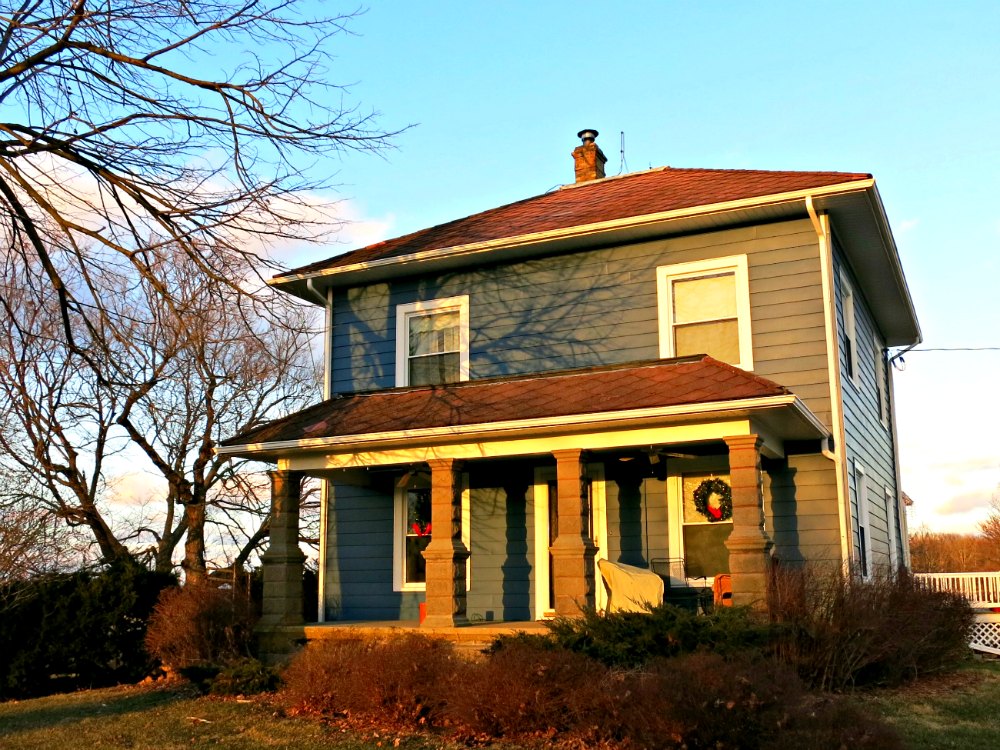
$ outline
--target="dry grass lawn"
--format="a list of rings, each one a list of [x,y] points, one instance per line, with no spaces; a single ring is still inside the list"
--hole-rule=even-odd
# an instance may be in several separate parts
[[[0,747],[9,750],[49,750],[53,748],[171,750],[208,747],[235,750],[286,748],[297,750],[371,750],[396,747],[411,750],[443,747],[442,743],[421,738],[363,735],[307,718],[288,717],[267,698],[249,701],[198,697],[190,689],[174,685],[123,687],[0,704]],[[896,727],[911,750],[994,750],[1000,747],[1000,662],[977,662],[954,674],[928,678],[902,688],[861,694],[856,698]]]

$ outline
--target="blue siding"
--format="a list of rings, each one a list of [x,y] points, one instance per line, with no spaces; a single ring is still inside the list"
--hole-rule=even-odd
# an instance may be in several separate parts
[[[376,489],[331,483],[329,492],[326,581],[324,599],[326,620],[417,620],[419,616],[419,603],[424,597],[423,592],[394,592],[392,576],[393,546],[393,492],[391,484]]]
[[[901,534],[899,520],[892,505],[886,503],[885,488],[889,488],[893,498],[897,496],[894,449],[891,422],[886,426],[881,423],[877,379],[876,352],[876,336],[881,339],[868,305],[852,272],[845,264],[841,252],[837,248],[834,256],[837,317],[840,345],[841,389],[844,415],[845,439],[845,453],[848,463],[848,481],[852,522],[852,543],[856,560],[860,559],[858,492],[854,468],[857,462],[863,465],[868,486],[870,535],[873,561],[876,565],[888,565],[890,560],[889,546],[890,540],[889,523],[894,523],[898,560],[904,560],[903,547],[907,542]],[[854,296],[857,360],[859,376],[857,385],[848,377],[846,348],[843,343],[845,334],[844,289],[842,273],[847,274]],[[891,376],[891,368],[886,364],[885,373],[887,379]],[[889,419],[894,416],[890,404]],[[889,393],[887,380],[883,386]]]
[[[830,421],[818,247],[809,221],[801,220],[611,247],[421,277],[413,277],[338,291],[335,296],[332,362],[334,393],[378,389],[395,386],[396,305],[466,294],[470,300],[470,371],[473,379],[625,362],[658,357],[657,266],[745,253],[748,257],[755,372],[792,388],[825,423]]]

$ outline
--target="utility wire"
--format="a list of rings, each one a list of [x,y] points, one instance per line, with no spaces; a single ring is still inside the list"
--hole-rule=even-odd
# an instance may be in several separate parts
[[[927,348],[916,348],[908,350],[907,353],[918,352],[944,352],[967,351],[1000,351],[1000,346],[988,346],[986,347],[949,347]]]

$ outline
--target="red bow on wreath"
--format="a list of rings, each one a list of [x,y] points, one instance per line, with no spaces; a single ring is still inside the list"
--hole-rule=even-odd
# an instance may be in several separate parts
[[[414,534],[419,537],[427,536],[431,536],[431,523],[422,526],[417,522],[411,523],[411,528]]]

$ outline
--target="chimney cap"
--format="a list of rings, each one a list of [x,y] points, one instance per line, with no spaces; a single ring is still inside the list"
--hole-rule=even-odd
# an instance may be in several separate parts
[[[577,136],[581,139],[583,143],[594,142],[596,138],[599,134],[597,130],[593,129],[585,129],[578,132]]]

